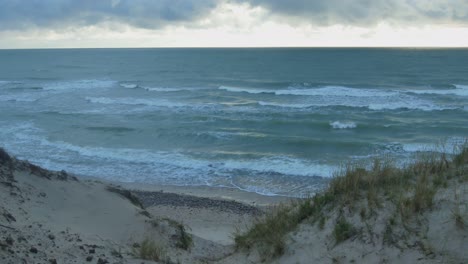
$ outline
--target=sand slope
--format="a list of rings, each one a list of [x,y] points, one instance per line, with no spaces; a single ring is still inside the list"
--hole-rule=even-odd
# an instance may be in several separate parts
[[[270,199],[253,195],[244,195],[229,190],[201,188],[168,187],[171,192],[163,190],[137,187],[130,185],[125,187],[135,189],[130,192],[119,186],[94,180],[77,179],[65,172],[51,172],[25,162],[14,159],[0,149],[0,235],[0,263],[155,263],[139,259],[139,251],[145,238],[151,238],[163,249],[164,257],[159,263],[222,263],[226,264],[243,263],[330,263],[468,263],[468,227],[455,221],[455,212],[468,219],[468,185],[466,181],[451,180],[446,187],[437,190],[432,208],[404,222],[388,223],[395,211],[395,204],[382,200],[381,205],[363,215],[362,208],[369,208],[364,200],[356,200],[351,207],[323,212],[326,219],[322,226],[308,219],[287,235],[283,254],[277,258],[268,258],[254,247],[248,251],[235,249],[232,233],[239,228],[246,228],[264,213],[265,207],[252,206],[253,202],[264,206],[284,200],[277,197]],[[345,216],[357,232],[351,238],[336,244],[333,233],[339,215]],[[186,249],[180,247],[182,226],[191,234],[193,243]],[[244,203],[231,200],[227,196],[241,197]],[[213,196],[217,191],[225,197],[218,199]]]
[[[131,203],[127,198],[118,193],[108,191],[108,184],[97,181],[81,181],[63,172],[51,172],[22,161],[8,157],[4,152],[0,154],[0,244],[0,263],[143,263],[134,252],[138,252],[138,245],[146,238],[154,239],[164,249],[164,253],[167,257],[166,262],[195,263],[218,259],[232,253],[232,248],[193,236],[193,247],[187,250],[180,249],[176,245],[179,234],[177,228],[170,224],[170,220],[158,210],[149,210],[160,215],[153,215],[139,206]],[[223,240],[224,232],[219,238],[215,234],[214,239]],[[206,215],[211,212],[201,212]],[[188,213],[185,219],[190,218]]]

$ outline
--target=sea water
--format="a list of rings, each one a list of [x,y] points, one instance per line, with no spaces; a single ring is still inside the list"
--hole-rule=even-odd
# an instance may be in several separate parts
[[[463,143],[468,133],[468,49],[279,49],[86,49],[54,50],[0,50],[0,146],[16,156],[53,170],[64,170],[78,175],[98,177],[117,181],[181,185],[226,186],[269,195],[303,196],[320,189],[343,165],[350,162],[365,163],[376,157],[384,156],[402,164],[417,153],[429,151],[454,153],[454,145]]]

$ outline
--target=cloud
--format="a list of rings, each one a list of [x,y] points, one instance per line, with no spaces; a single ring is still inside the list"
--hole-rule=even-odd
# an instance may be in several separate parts
[[[174,25],[210,27],[223,25],[199,24],[195,23],[211,16],[224,16],[218,13],[219,7],[232,5],[247,6],[253,9],[260,8],[266,12],[261,21],[275,21],[292,25],[298,22],[316,26],[346,25],[368,27],[384,22],[391,24],[418,26],[428,24],[451,24],[468,25],[468,0],[463,0],[0,0],[0,30],[22,30],[34,28],[51,29],[59,30],[63,28],[92,26],[106,23],[109,27],[125,24],[136,28],[159,29],[169,25]],[[218,19],[219,23],[229,23],[233,22]]]
[[[93,25],[104,22],[118,22],[142,28],[159,28],[169,24],[174,24],[194,20],[208,13],[216,6],[219,1],[215,0],[0,0],[0,30],[16,30],[27,29],[32,27],[47,28],[58,28],[66,26],[84,26]]]
[[[468,25],[468,0],[286,0],[236,0],[240,2],[247,2],[254,6],[261,6],[269,10],[273,14],[277,14],[292,18],[301,20],[316,25],[331,25],[340,24],[366,26],[382,22],[395,23],[405,25],[420,25],[425,23],[434,24],[442,23],[459,24]]]

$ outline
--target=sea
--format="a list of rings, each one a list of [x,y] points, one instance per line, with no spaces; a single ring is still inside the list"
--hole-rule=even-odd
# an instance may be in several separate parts
[[[90,176],[114,181],[186,186],[209,186],[235,188],[260,194],[299,197],[312,194],[324,186],[347,164],[366,164],[374,159],[383,157],[401,165],[421,153],[434,152],[452,154],[468,135],[468,49],[366,48],[233,48],[161,49],[68,49],[0,50],[0,146],[18,157],[52,170],[63,170],[84,177]]]

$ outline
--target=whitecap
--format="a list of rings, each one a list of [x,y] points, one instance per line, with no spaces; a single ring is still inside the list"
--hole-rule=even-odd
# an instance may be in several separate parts
[[[231,92],[243,92],[253,94],[271,93],[274,94],[275,92],[275,90],[256,89],[254,88],[239,87],[221,86],[220,85],[219,89]]]
[[[81,89],[88,89],[105,88],[109,88],[115,85],[116,83],[115,81],[109,80],[100,80],[94,79],[96,80],[80,80],[68,81],[49,83],[44,84],[44,90],[51,90],[58,91],[62,90]]]
[[[326,86],[319,88],[297,89],[290,89],[278,90],[274,92],[277,95],[287,95],[310,96],[329,96],[352,97],[383,97],[394,96],[398,94],[396,91],[378,90],[354,88],[340,86]]]
[[[137,84],[129,83],[120,83],[119,85],[124,88],[131,89],[133,89],[139,87]]]
[[[330,122],[330,126],[334,129],[352,129],[357,127],[356,123],[348,121],[343,122],[339,121],[333,121],[335,122]]]
[[[328,165],[311,162],[297,158],[282,156],[274,156],[251,160],[228,160],[223,163],[223,167],[230,170],[245,170],[263,173],[277,173],[285,175],[308,176],[332,177],[337,169],[335,166]]]
[[[309,108],[313,106],[312,104],[305,104],[295,103],[288,104],[271,102],[261,101],[260,101],[257,103],[261,106],[277,107],[284,108]]]
[[[420,143],[416,142],[412,143],[393,143],[393,145],[400,146],[404,152],[412,153],[427,152],[431,152],[451,154],[455,154],[459,153],[460,147],[467,143],[467,138],[461,137],[450,137],[438,143]]]
[[[86,97],[85,99],[90,102],[93,103],[103,104],[110,105],[114,104],[121,105],[143,105],[150,106],[167,107],[171,108],[172,107],[181,107],[188,106],[190,105],[175,102],[171,102],[166,100],[161,99],[155,100],[136,98],[118,98],[96,97]]]
[[[464,96],[468,96],[468,86],[466,85],[454,85],[455,89],[436,89],[416,90],[412,90],[406,91],[410,93],[421,94],[425,94],[444,95],[451,95]]]
[[[186,88],[176,88],[158,87],[141,87],[144,89],[151,92],[172,92],[185,91],[190,90],[192,89]]]
[[[427,102],[414,100],[413,102],[409,100],[407,101],[392,102],[380,103],[372,103],[367,106],[370,110],[380,111],[385,110],[400,110],[398,109],[405,110],[416,110],[429,111],[433,111],[452,110],[457,109],[456,107],[452,107],[446,106],[444,107],[435,105],[435,104]]]

